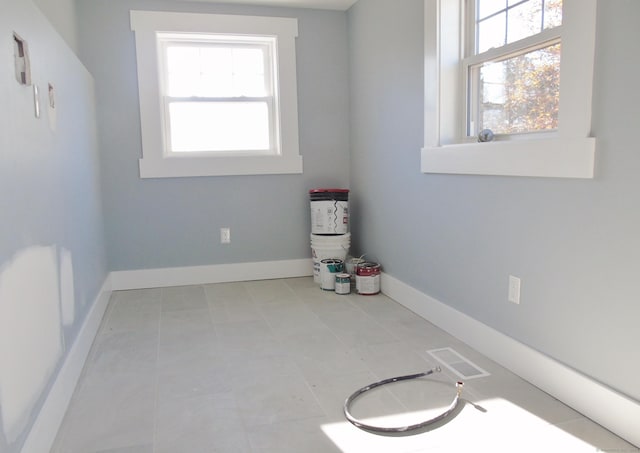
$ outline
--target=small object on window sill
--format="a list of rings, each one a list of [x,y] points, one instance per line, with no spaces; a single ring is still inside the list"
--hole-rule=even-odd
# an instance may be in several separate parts
[[[493,141],[495,137],[493,131],[490,129],[484,129],[479,133],[478,138],[478,142],[489,142]]]

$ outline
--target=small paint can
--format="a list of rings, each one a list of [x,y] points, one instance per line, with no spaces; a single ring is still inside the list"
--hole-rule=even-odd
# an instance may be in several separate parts
[[[325,259],[320,261],[320,285],[323,290],[330,291],[334,291],[335,289],[336,274],[343,272],[343,261],[339,259]]]
[[[371,262],[366,262],[358,265],[356,269],[356,293],[363,295],[374,295],[380,293],[380,274],[381,268],[380,264]]]
[[[335,290],[336,294],[345,295],[350,294],[351,288],[351,278],[350,274],[346,273],[336,274],[335,281]]]

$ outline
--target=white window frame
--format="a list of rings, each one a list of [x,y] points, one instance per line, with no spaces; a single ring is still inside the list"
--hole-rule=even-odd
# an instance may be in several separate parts
[[[135,34],[138,71],[138,81],[142,143],[142,157],[139,161],[140,178],[151,178],[205,176],[284,174],[302,174],[302,157],[299,152],[295,39],[298,34],[297,19],[273,17],[144,11],[130,11],[131,27]],[[279,112],[274,123],[276,130],[273,135],[275,149],[273,154],[255,153],[169,153],[165,145],[167,137],[164,125],[164,100],[161,93],[161,62],[158,35],[160,33],[180,33],[267,36],[276,37],[275,100],[275,110]]]
[[[529,134],[508,140],[502,140],[484,143],[466,141],[466,115],[465,104],[466,90],[462,64],[465,41],[465,0],[425,0],[425,144],[421,156],[421,171],[427,173],[582,178],[593,178],[596,140],[591,135],[592,98],[597,0],[563,0],[563,24],[561,30],[562,49],[560,95],[559,127],[556,132]]]

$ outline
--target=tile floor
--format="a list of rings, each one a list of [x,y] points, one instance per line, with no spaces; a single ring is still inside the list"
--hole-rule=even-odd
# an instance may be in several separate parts
[[[79,383],[54,446],[54,453],[128,452],[226,452],[313,453],[350,452],[586,452],[602,451],[639,452],[636,448],[491,361],[383,295],[373,296],[342,296],[320,290],[311,278],[303,278],[114,292]],[[465,382],[464,399],[453,416],[433,428],[406,436],[383,436],[361,431],[345,421],[341,408],[345,398],[358,388],[384,378],[423,371],[438,365],[425,350],[450,346],[492,375]],[[450,402],[456,377],[445,369],[432,378],[399,383],[372,391],[354,404],[353,415],[388,426],[425,420]]]

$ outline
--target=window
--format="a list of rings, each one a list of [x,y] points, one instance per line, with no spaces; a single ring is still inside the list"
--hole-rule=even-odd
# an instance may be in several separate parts
[[[274,154],[275,95],[272,81],[274,77],[272,57],[275,43],[274,38],[253,39],[237,36],[201,35],[157,33],[160,48],[163,106],[167,153],[211,152],[224,153]]]
[[[295,54],[296,20],[285,18],[131,11],[131,22],[136,38],[143,154],[140,164],[140,177],[160,177],[302,173],[302,160],[298,148]]]
[[[447,173],[592,178],[596,140],[591,137],[591,108],[596,0],[425,0],[426,101],[425,112],[425,147],[422,152],[422,170],[426,173]],[[478,134],[484,129],[492,129],[496,141],[478,144]]]
[[[499,135],[557,130],[558,124],[560,81],[562,6],[562,0],[469,0],[467,4],[466,31],[469,38],[466,47],[466,56],[462,63],[467,87],[466,108],[466,137],[475,137],[485,128]]]

